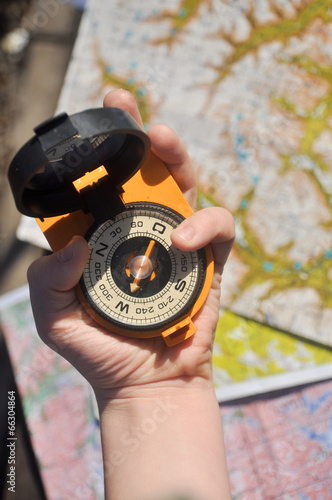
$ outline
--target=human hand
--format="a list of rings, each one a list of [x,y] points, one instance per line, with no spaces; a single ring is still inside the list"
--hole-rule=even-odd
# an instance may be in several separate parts
[[[234,225],[232,217],[225,209],[215,207],[201,210],[187,219],[173,232],[172,239],[174,245],[182,250],[195,250],[212,243],[215,262],[215,272],[210,292],[204,305],[194,319],[196,333],[192,338],[172,348],[167,347],[162,338],[140,340],[121,337],[97,325],[84,310],[77,298],[74,287],[78,282],[88,258],[88,245],[82,237],[75,237],[64,249],[49,256],[41,258],[30,266],[28,273],[32,306],[38,332],[41,338],[80,371],[93,387],[98,397],[107,399],[115,395],[123,397],[136,393],[138,389],[159,385],[174,386],[184,381],[203,379],[211,382],[211,355],[213,336],[218,318],[221,274],[234,240]],[[195,209],[196,185],[193,167],[184,145],[172,130],[164,125],[154,125],[149,131],[153,152],[163,160],[190,204]],[[124,91],[114,91],[105,96],[104,105],[126,109],[142,127],[138,108],[132,96]]]

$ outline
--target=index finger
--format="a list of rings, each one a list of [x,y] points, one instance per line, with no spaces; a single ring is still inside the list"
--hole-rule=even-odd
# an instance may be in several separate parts
[[[169,127],[165,125],[155,125],[150,127],[148,134],[150,138],[152,150],[165,164],[189,203],[195,210],[197,193],[196,188],[196,178],[193,166],[185,146],[174,131]],[[143,129],[143,124],[135,98],[127,91],[121,89],[112,91],[107,94],[104,99],[104,106],[109,107],[117,107],[123,109],[129,113]]]
[[[152,147],[152,151],[163,161],[189,203],[194,210],[196,206],[197,191],[195,171],[185,145],[171,128],[165,125],[155,125],[150,128],[148,134],[151,140]]]
[[[127,91],[122,89],[118,89],[110,92],[105,96],[103,103],[104,107],[114,107],[122,109],[128,112],[134,119],[143,130],[144,128],[143,123],[140,114],[136,101],[134,97],[131,93]]]

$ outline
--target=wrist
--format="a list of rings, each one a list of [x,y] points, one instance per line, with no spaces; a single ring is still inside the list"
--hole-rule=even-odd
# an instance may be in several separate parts
[[[174,383],[152,384],[123,392],[111,399],[99,398],[100,417],[106,492],[107,499],[141,498],[145,500],[164,498],[160,491],[168,498],[178,498],[182,495],[191,500],[230,498],[227,476],[219,471],[226,470],[222,431],[221,418],[212,382],[205,379],[196,378],[189,381],[178,380]],[[135,496],[131,489],[135,484]],[[132,484],[127,478],[131,476]]]
[[[202,349],[193,349],[189,351],[180,347],[166,350],[160,354],[154,355],[147,354],[140,357],[140,351],[135,357],[134,369],[132,373],[126,365],[120,377],[115,372],[116,378],[111,375],[105,379],[98,381],[98,385],[93,385],[99,407],[101,410],[123,401],[128,400],[152,397],[161,391],[166,394],[170,391],[175,393],[177,389],[184,390],[213,387],[212,366],[212,359],[211,350],[206,348],[202,354]]]
[[[211,391],[214,395],[214,390],[212,377],[206,377],[197,376],[193,377],[181,377],[174,379],[127,386],[111,390],[97,389],[94,390],[100,414],[100,416],[114,412],[132,410],[143,403],[153,405],[156,400],[166,400],[170,399],[175,401],[180,400],[186,395],[198,395],[202,392]]]

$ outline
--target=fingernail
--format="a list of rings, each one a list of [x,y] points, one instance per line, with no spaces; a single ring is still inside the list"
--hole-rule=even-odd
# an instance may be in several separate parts
[[[191,241],[193,238],[195,234],[195,231],[193,227],[189,225],[183,225],[185,226],[180,226],[176,231],[178,236],[179,236],[186,241]]]
[[[72,259],[74,255],[72,241],[73,243],[73,238],[65,247],[61,249],[58,253],[59,260],[63,263],[67,263],[72,260]]]

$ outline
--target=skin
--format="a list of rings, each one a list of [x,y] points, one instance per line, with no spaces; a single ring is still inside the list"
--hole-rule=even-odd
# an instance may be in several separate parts
[[[84,311],[78,300],[74,289],[84,269],[88,256],[88,245],[82,237],[75,236],[65,248],[32,264],[28,271],[32,307],[38,332],[43,341],[69,361],[89,382],[95,391],[100,413],[106,498],[119,500],[132,498],[148,500],[185,498],[190,499],[225,499],[230,497],[220,415],[212,384],[212,353],[213,337],[218,319],[221,275],[234,240],[234,223],[231,214],[223,208],[215,207],[201,210],[187,219],[173,232],[172,241],[180,250],[195,250],[211,242],[215,261],[215,274],[208,298],[194,320],[197,331],[193,337],[175,347],[169,348],[161,338],[142,340],[130,339],[116,335],[98,326]],[[196,185],[193,167],[185,147],[173,130],[163,124],[150,127],[149,133],[154,153],[162,159],[175,179],[191,206],[195,209]],[[106,95],[103,105],[126,109],[142,127],[142,122],[134,98],[127,91],[117,90]]]

